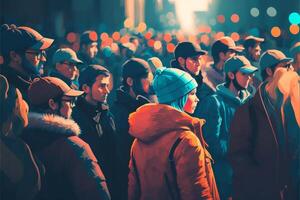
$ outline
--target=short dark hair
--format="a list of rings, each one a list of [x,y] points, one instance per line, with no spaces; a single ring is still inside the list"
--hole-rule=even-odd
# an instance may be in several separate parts
[[[223,52],[225,55],[229,50],[228,46],[226,46],[226,45],[222,43],[217,41],[217,42],[214,43],[211,48],[211,54],[213,58],[215,64],[216,64],[220,61],[219,54],[219,53]]]
[[[83,85],[86,84],[90,87],[93,85],[96,80],[96,78],[100,75],[104,75],[102,76],[108,77],[110,76],[110,72],[104,67],[100,65],[89,65],[85,70],[80,73],[79,80],[80,87],[81,89]]]

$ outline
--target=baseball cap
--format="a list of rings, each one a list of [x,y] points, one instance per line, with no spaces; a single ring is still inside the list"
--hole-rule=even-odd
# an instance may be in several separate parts
[[[98,36],[96,31],[88,30],[84,32],[83,32],[80,37],[80,43],[83,44],[88,44],[97,43],[98,39]]]
[[[245,49],[246,48],[247,49],[248,47],[256,45],[254,44],[256,43],[260,43],[264,42],[264,38],[261,38],[250,35],[250,36],[245,37],[243,45]]]
[[[14,50],[21,50],[23,51],[30,48],[30,49],[39,50],[44,50],[50,47],[52,44],[54,40],[52,39],[43,37],[42,35],[35,30],[29,27],[23,26],[17,27],[16,25],[12,24],[11,25],[3,24],[1,27],[1,44],[2,42],[1,48],[2,52],[8,52]]]
[[[267,69],[265,68],[270,67],[276,65],[280,63],[284,63],[285,62],[289,63],[293,61],[293,59],[291,58],[286,57],[285,54],[280,51],[275,49],[271,49],[264,52],[261,56],[259,63],[259,65],[261,69],[262,70]]]
[[[294,55],[297,53],[300,53],[300,42],[297,42],[297,44],[296,42],[290,50],[291,54]]]
[[[242,56],[234,56],[230,58],[224,63],[224,71],[225,73],[230,72],[234,72],[239,71],[246,74],[251,74],[258,70],[256,67],[252,66],[250,62],[246,57]]]
[[[174,53],[175,60],[176,59],[180,57],[186,58],[191,57],[200,56],[198,55],[203,55],[207,54],[207,51],[202,50],[199,45],[196,45],[190,42],[179,42],[175,48]]]
[[[212,46],[212,51],[215,52],[213,51],[218,51],[220,49],[227,49],[232,50],[238,52],[242,52],[244,49],[244,47],[238,46],[237,47],[234,41],[231,37],[225,36],[223,37],[222,37],[214,42]]]
[[[128,60],[123,64],[123,71],[122,76],[125,81],[128,77],[135,79],[144,78],[142,77],[147,77],[147,76],[150,71],[150,67],[148,63],[145,60],[137,58],[132,58]]]
[[[82,64],[83,62],[79,59],[78,58],[76,54],[72,49],[68,48],[61,48],[59,49],[54,53],[52,61],[53,63],[54,64],[65,61],[72,62],[70,63]]]
[[[43,78],[38,78],[34,79],[30,86],[28,90],[28,97],[30,104],[34,105],[35,106],[42,105],[46,103],[51,99],[61,96],[65,96],[76,97],[81,95],[84,93],[83,91],[75,90],[69,87],[65,82],[58,78],[54,77],[41,77]]]

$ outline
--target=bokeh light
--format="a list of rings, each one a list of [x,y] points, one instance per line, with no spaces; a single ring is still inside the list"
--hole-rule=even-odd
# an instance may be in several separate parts
[[[275,17],[277,15],[277,11],[274,7],[271,7],[267,8],[267,15],[271,17]]]
[[[271,31],[271,35],[276,38],[280,36],[281,34],[281,29],[277,26],[273,26],[275,27],[272,27]]]
[[[153,47],[155,42],[155,40],[151,39],[150,40],[149,39],[147,43],[149,47]]]
[[[231,21],[234,23],[238,23],[240,19],[239,15],[235,13],[231,15]]]
[[[295,24],[291,24],[293,25],[290,25],[289,29],[291,33],[295,35],[299,33],[299,26]]]
[[[250,12],[251,16],[256,17],[260,16],[259,15],[259,9],[255,7],[253,8],[251,8]]]
[[[167,43],[167,49],[168,53],[173,53],[175,48],[175,45],[173,43],[169,43],[168,45]]]
[[[230,35],[231,37],[235,42],[239,40],[240,39],[240,35],[236,32],[234,32]]]
[[[218,15],[217,17],[217,21],[220,23],[225,23],[225,16],[223,15]]]
[[[100,37],[102,41],[104,41],[109,38],[109,36],[106,32],[102,32],[104,33],[101,33]]]
[[[127,18],[124,22],[124,27],[127,28],[132,28],[134,26],[134,22],[131,18]]]
[[[165,35],[164,33],[164,41],[168,43],[169,42],[172,40],[172,35],[170,33],[166,33]]]
[[[67,34],[66,38],[69,43],[73,43],[77,41],[77,37],[76,33],[72,32],[71,32]]]
[[[137,28],[137,31],[141,33],[145,31],[147,29],[147,25],[143,22],[139,23],[139,24]]]
[[[153,46],[154,46],[155,51],[156,50],[160,50],[162,48],[162,44],[161,41],[155,41]]]
[[[116,41],[120,40],[120,33],[119,32],[115,32],[112,34],[112,38]]]
[[[296,12],[292,12],[289,16],[289,22],[292,24],[300,24],[300,14]]]
[[[150,31],[148,32],[144,35],[145,39],[149,40],[150,38],[151,40],[152,34]]]

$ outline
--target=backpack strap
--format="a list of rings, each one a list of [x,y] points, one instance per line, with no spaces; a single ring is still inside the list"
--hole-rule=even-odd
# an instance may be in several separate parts
[[[174,153],[177,147],[182,140],[182,138],[180,137],[178,137],[173,145],[170,150],[168,158],[169,160],[171,172],[175,183],[175,197],[173,193],[171,193],[172,197],[172,199],[177,200],[181,199],[180,198],[180,195],[178,186],[177,181],[177,175],[175,163],[174,157]]]
[[[133,155],[133,152],[131,152],[131,156],[133,165],[133,169],[136,177],[137,184],[138,188],[137,186],[138,190],[137,199],[139,199],[141,195],[141,190],[140,186],[141,188],[140,181],[139,172],[138,172],[135,159]]]

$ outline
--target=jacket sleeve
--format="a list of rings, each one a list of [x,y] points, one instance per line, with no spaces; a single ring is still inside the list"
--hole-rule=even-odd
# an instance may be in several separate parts
[[[230,140],[228,156],[228,159],[233,169],[234,176],[233,180],[234,184],[234,196],[238,199],[251,195],[255,190],[256,184],[249,186],[249,183],[256,183],[259,177],[263,177],[259,175],[258,166],[252,156],[253,151],[253,144],[252,144],[255,139],[253,133],[254,123],[250,116],[250,109],[248,103],[238,108],[235,114],[231,123],[230,130],[231,135]],[[259,178],[261,182],[263,179]]]
[[[76,136],[74,136],[69,138],[69,143],[70,147],[68,154],[68,161],[67,168],[68,176],[74,192],[77,199],[86,200],[92,199],[109,200],[110,196],[107,186],[105,178],[96,158],[93,153],[89,145],[82,140]]]
[[[213,199],[211,189],[208,180],[208,176],[206,172],[206,167],[205,152],[197,136],[190,132],[188,132],[183,138],[176,149],[174,153],[174,157],[175,161],[177,176],[177,183],[181,199],[184,200],[204,200]]]
[[[42,166],[38,165],[30,149],[27,144],[20,139],[16,138],[8,138],[4,136],[1,136],[0,141],[0,151],[1,155],[0,166],[0,173],[7,177],[8,181],[4,187],[2,184],[1,193],[6,191],[4,188],[10,187],[9,183],[13,183],[13,187],[14,195],[16,199],[22,199],[26,200],[33,199],[36,194],[37,194],[41,187],[41,178]]]
[[[135,158],[131,155],[133,155],[133,149],[135,145],[135,140],[132,146],[130,159],[129,164],[128,184],[128,200],[137,200],[139,195],[139,186],[140,188],[138,181],[138,177],[136,173],[137,170],[134,168],[136,167],[133,160]]]
[[[204,124],[202,128],[203,134],[205,140],[208,145],[209,152],[212,154],[213,158],[218,157],[224,157],[227,151],[227,146],[225,140],[223,143],[220,137],[222,119],[220,111],[220,105],[217,101],[215,97],[211,96],[209,96],[200,104],[198,109],[197,110],[196,117],[200,118],[205,119],[206,123]]]

